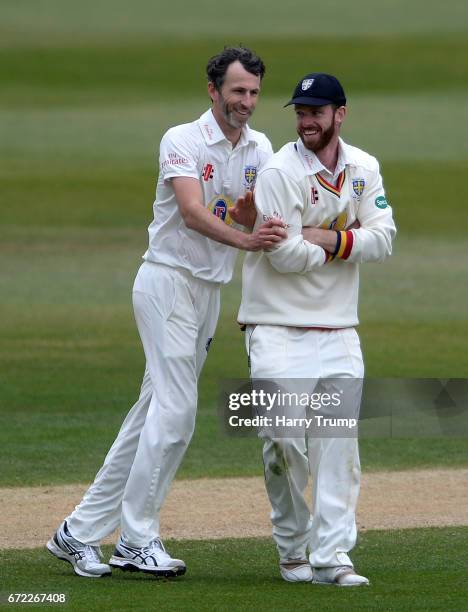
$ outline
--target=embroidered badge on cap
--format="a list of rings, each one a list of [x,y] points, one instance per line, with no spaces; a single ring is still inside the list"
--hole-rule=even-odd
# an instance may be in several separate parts
[[[304,79],[301,86],[303,91],[305,91],[311,87],[314,81],[314,79]]]

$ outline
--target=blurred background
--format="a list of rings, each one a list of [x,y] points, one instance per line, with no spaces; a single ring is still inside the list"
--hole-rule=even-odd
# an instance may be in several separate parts
[[[349,114],[343,132],[344,139],[378,157],[399,230],[394,257],[383,265],[362,266],[360,329],[367,372],[370,377],[468,378],[467,245],[468,208],[463,191],[468,169],[468,21],[465,1],[330,0],[317,6],[305,0],[293,2],[239,0],[235,3],[83,0],[79,4],[57,0],[2,0],[0,11],[0,226],[0,405],[0,440],[4,453],[0,484],[11,485],[89,481],[100,464],[125,415],[137,397],[145,363],[131,308],[131,286],[147,244],[146,226],[151,222],[160,138],[169,126],[196,119],[209,105],[205,74],[206,61],[226,45],[251,46],[267,64],[261,98],[251,125],[269,135],[276,149],[296,137],[293,110],[283,108],[299,78],[311,71],[327,71],[339,77],[347,93]],[[179,475],[186,477],[261,474],[260,454],[257,440],[226,438],[218,423],[216,405],[219,382],[224,378],[248,377],[242,334],[235,323],[240,295],[239,266],[234,282],[223,290],[223,311],[201,382],[197,432]],[[467,439],[363,440],[362,455],[364,469],[468,464],[468,440]]]

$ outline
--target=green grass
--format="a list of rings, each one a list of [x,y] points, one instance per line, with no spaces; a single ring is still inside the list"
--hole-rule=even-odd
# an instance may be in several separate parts
[[[104,158],[111,151],[107,142],[95,150],[99,159],[93,166],[86,156],[93,150],[85,143],[72,167],[46,150],[28,176],[27,164],[33,157],[26,138],[24,160],[4,156],[5,192],[11,205],[2,210],[4,225],[0,250],[2,264],[0,317],[1,427],[0,439],[4,452],[0,483],[10,485],[89,481],[95,473],[124,416],[136,398],[144,365],[143,356],[131,309],[131,287],[140,258],[146,247],[146,228],[151,212],[153,172],[147,160],[139,169],[137,144],[129,144],[126,173],[121,162]],[[400,229],[393,256],[386,264],[362,266],[360,329],[368,377],[467,377],[465,340],[468,326],[465,305],[468,295],[462,279],[467,261],[464,236],[467,214],[461,197],[466,161],[387,161],[383,163],[386,183]],[[240,296],[240,277],[223,290],[223,307],[217,334],[201,380],[196,434],[178,476],[187,477],[261,474],[259,443],[254,439],[227,439],[221,432],[215,408],[219,384],[221,379],[248,376],[242,335],[235,323]],[[467,465],[467,438],[409,440],[374,439],[361,441],[363,469],[404,469],[415,467]],[[77,129],[75,147],[81,142]]]
[[[225,37],[237,42],[256,36],[275,34],[279,39],[303,37],[318,39],[331,34],[348,37],[371,33],[379,37],[394,33],[416,34],[421,33],[431,34],[443,32],[461,35],[467,32],[466,6],[463,0],[449,0],[442,5],[434,0],[413,0],[410,4],[404,0],[395,0],[379,3],[378,10],[372,0],[356,0],[352,5],[342,0],[330,0],[325,4],[310,5],[306,0],[297,0],[292,7],[280,1],[258,0],[254,3],[244,0],[235,3],[221,2],[215,10],[210,0],[200,0],[196,3],[183,0],[175,5],[149,0],[135,0],[131,7],[123,0],[113,0],[111,5],[108,0],[82,0],[79,5],[67,5],[66,10],[60,0],[5,0],[2,5],[1,40],[3,45],[20,46],[36,45],[49,46],[56,44],[87,44],[98,39],[103,46],[117,39],[132,43],[142,39],[204,38]]]
[[[253,126],[268,133],[276,148],[294,138],[293,112],[282,108],[298,78],[312,69],[337,73],[350,98],[344,138],[378,156],[399,229],[394,257],[383,266],[363,266],[360,333],[369,377],[467,377],[466,340],[468,330],[465,238],[468,215],[463,197],[468,160],[468,142],[462,131],[468,120],[468,20],[465,0],[395,0],[388,2],[330,0],[324,3],[240,0],[215,6],[207,0],[167,4],[148,0],[84,0],[75,4],[58,0],[4,0],[0,20],[0,70],[3,82],[0,103],[1,264],[0,287],[0,444],[2,451],[0,486],[89,482],[138,393],[144,362],[131,308],[131,284],[147,242],[146,227],[151,219],[159,138],[170,125],[193,120],[208,106],[204,69],[207,59],[225,44],[250,44],[264,59],[268,68]],[[236,540],[170,543],[171,552],[186,559],[191,570],[183,579],[170,582],[117,573],[111,580],[84,581],[43,551],[2,551],[1,592],[66,592],[69,598],[67,609],[257,610],[465,610],[468,528],[364,533],[354,555],[358,569],[372,578],[372,588],[353,591],[284,584],[278,576],[276,555],[271,540]],[[243,339],[235,323],[241,287],[238,278],[224,290],[220,323],[201,382],[197,432],[179,473],[180,477],[261,475],[260,443],[252,438],[233,439],[222,435],[215,406],[220,379],[247,376]],[[441,437],[434,439],[363,439],[360,447],[364,470],[468,465],[468,439]]]
[[[16,109],[0,108],[0,118],[3,134],[0,151],[7,163],[2,169],[2,176],[13,178],[23,170],[27,161],[34,162],[30,168],[31,178],[42,179],[53,176],[73,179],[77,173],[104,172],[104,178],[112,182],[112,173],[131,179],[137,169],[156,172],[159,139],[169,126],[196,119],[209,105],[200,92],[189,108],[185,102],[157,104],[150,102],[117,105],[111,101],[106,107],[65,106],[52,109],[30,108]],[[460,124],[468,120],[468,112],[464,104],[465,93],[461,91],[448,96],[433,94],[430,99],[418,92],[387,96],[373,93],[355,94],[351,100],[343,134],[345,139],[371,152],[383,162],[407,164],[438,161],[462,164],[468,157],[467,143],[460,136]],[[284,89],[283,97],[261,97],[252,123],[253,127],[267,132],[278,149],[285,141],[296,140],[294,110],[282,108],[290,94],[290,88],[295,81]],[[444,122],[443,133],[429,126]],[[445,187],[446,181],[441,167],[440,181]]]
[[[144,575],[124,573],[115,570],[112,577],[99,580],[88,580],[75,577],[69,565],[55,559],[44,550],[7,550],[2,552],[2,595],[18,592],[37,593],[65,593],[67,598],[66,610],[154,609],[169,610],[273,610],[316,609],[328,611],[363,610],[413,611],[446,610],[459,611],[466,608],[468,585],[465,578],[468,567],[468,527],[395,531],[370,531],[362,534],[353,555],[356,568],[371,579],[370,588],[344,589],[318,585],[285,583],[279,575],[275,550],[271,539],[243,539],[233,540],[168,542],[169,549],[174,556],[185,558],[188,568],[186,576],[173,580],[158,580]],[[105,547],[106,556],[112,553],[112,547]]]
[[[15,47],[0,49],[3,92],[1,106],[30,107],[53,109],[62,106],[107,107],[111,98],[114,104],[140,103],[146,100],[171,104],[182,99],[174,91],[175,80],[183,84],[184,96],[205,95],[205,68],[207,60],[226,44],[226,38],[199,39],[192,37],[188,40],[162,41],[158,39],[134,41],[130,44],[117,40],[114,44],[103,45],[100,39],[84,46],[72,40],[61,46]],[[300,77],[316,69],[338,75],[351,98],[357,94],[408,95],[421,92],[429,104],[434,93],[449,97],[466,88],[468,69],[468,36],[428,35],[413,36],[391,35],[382,37],[379,32],[364,36],[350,34],[347,38],[332,36],[317,38],[306,37],[281,40],[275,35],[248,40],[265,62],[267,70],[262,87],[265,96],[287,97]],[[157,61],[168,57],[171,61]],[[425,103],[419,109],[424,113]]]
[[[7,485],[88,482],[96,472],[126,413],[137,397],[144,365],[143,354],[133,318],[130,295],[133,278],[146,242],[144,229],[51,228],[6,229],[0,252],[2,260],[0,291],[3,297],[0,321],[0,368],[2,380],[0,423],[0,440],[4,453],[0,484]],[[468,325],[466,312],[458,306],[467,300],[467,287],[458,281],[464,270],[464,240],[439,239],[434,244],[428,238],[403,236],[398,240],[395,256],[382,266],[364,266],[361,299],[361,334],[368,377],[467,377],[464,340]],[[243,336],[235,322],[240,296],[240,274],[223,291],[223,308],[218,330],[200,384],[200,400],[195,437],[178,476],[189,477],[262,474],[259,441],[225,437],[215,409],[221,380],[248,376]],[[366,439],[361,443],[363,469],[404,469],[415,467],[467,465],[468,439],[448,438],[416,440]]]

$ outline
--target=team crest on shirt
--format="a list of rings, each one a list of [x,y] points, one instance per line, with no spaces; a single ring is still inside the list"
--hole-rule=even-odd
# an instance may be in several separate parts
[[[301,87],[303,91],[305,91],[311,87],[314,81],[314,79],[303,79]]]
[[[360,197],[362,194],[364,190],[365,186],[365,180],[361,178],[360,178],[352,180],[352,184],[353,190],[356,195],[356,196]]]
[[[244,167],[244,173],[245,185],[248,189],[252,191],[255,185],[257,174],[257,167],[255,166],[249,165]]]
[[[232,200],[224,195],[218,195],[213,198],[210,202],[207,207],[213,214],[219,218],[228,225],[231,225],[233,222],[229,214],[228,209],[233,206]]]

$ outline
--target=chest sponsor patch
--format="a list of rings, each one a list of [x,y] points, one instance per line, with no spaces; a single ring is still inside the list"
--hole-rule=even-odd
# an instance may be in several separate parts
[[[388,203],[385,196],[383,194],[382,196],[378,196],[375,201],[375,206],[380,209],[385,209],[388,205]]]
[[[226,196],[222,195],[218,195],[213,198],[209,203],[207,207],[213,214],[219,218],[228,225],[232,225],[233,221],[228,213],[228,209],[233,206],[232,200]]]
[[[321,223],[320,228],[324,229],[328,229],[337,231],[341,231],[346,228],[348,216],[346,211],[342,211],[337,217],[333,218],[332,217],[328,218]]]

